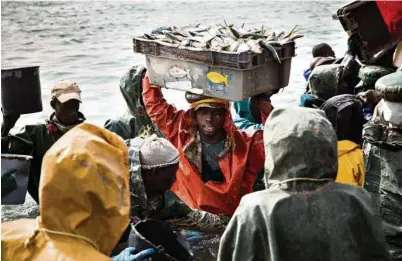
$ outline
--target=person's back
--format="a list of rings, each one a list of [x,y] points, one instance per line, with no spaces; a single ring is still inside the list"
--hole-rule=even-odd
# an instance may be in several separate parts
[[[244,196],[222,237],[217,261],[229,260],[233,261],[242,260],[256,261],[283,260],[316,261],[326,260],[337,261],[370,261],[389,260],[389,255],[386,249],[384,235],[381,230],[380,220],[373,206],[369,193],[359,187],[334,182],[337,174],[337,137],[330,122],[326,119],[323,111],[304,108],[275,109],[268,118],[264,130],[264,143],[266,152],[264,181],[269,189]]]
[[[128,174],[127,149],[123,141],[115,134],[91,124],[83,123],[67,133],[50,148],[44,157],[40,188],[40,212],[41,216],[36,219],[24,219],[2,223],[1,232],[2,256],[5,260],[28,261],[45,260],[73,261],[104,260],[111,260],[109,256],[126,228],[128,224],[130,207]]]
[[[361,102],[353,95],[343,94],[345,95],[338,95],[329,99],[321,106],[336,132],[338,140],[338,172],[336,181],[339,182],[354,185],[363,186],[365,173],[363,157],[363,153],[360,147],[362,140],[362,132],[364,119],[363,115]]]
[[[219,260],[229,260],[238,261],[242,260],[259,261],[279,260],[318,261],[324,260],[339,261],[371,261],[388,260],[381,224],[368,193],[359,187],[331,182],[331,184],[325,184],[313,191],[303,191],[296,193],[287,192],[277,188],[257,192],[244,196],[234,216],[228,226],[227,232],[223,235],[221,244],[230,244],[232,238],[237,238],[233,248],[224,252],[220,252]],[[241,224],[238,229],[234,229],[234,224]],[[233,250],[233,256],[229,255]]]

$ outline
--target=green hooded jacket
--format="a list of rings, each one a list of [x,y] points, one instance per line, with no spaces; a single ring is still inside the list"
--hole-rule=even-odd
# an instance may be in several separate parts
[[[128,106],[127,111],[115,119],[111,119],[107,120],[104,127],[120,136],[125,140],[134,138],[143,132],[148,132],[155,133],[160,137],[165,137],[154,124],[148,115],[143,104],[142,97],[142,79],[146,72],[146,68],[142,66],[132,66],[120,80],[120,90]]]
[[[337,183],[334,182],[337,174],[338,159],[337,154],[337,138],[331,123],[327,120],[323,111],[306,108],[288,108],[286,109],[274,109],[268,118],[264,130],[264,142],[266,154],[265,165],[265,179],[268,189],[244,196],[221,239],[218,257],[218,261],[277,261],[281,260],[316,261],[322,260],[341,261],[349,261],[364,260],[369,261],[390,260],[387,250],[379,216],[373,206],[369,193],[360,187]]]

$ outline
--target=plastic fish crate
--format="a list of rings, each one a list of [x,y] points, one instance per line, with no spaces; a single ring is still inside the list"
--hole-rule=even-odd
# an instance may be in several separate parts
[[[251,69],[265,64],[273,60],[272,56],[269,52],[265,51],[259,54],[252,52],[235,53],[233,52],[219,52],[207,50],[199,51],[201,50],[181,49],[173,46],[169,46],[161,44],[152,40],[148,40],[140,37],[135,37],[133,40],[133,49],[135,53],[141,53],[146,55],[150,55],[175,59],[183,59],[189,61],[197,62],[214,66],[234,68],[242,70],[247,69]],[[275,48],[280,59],[286,59],[295,56],[295,45],[293,41],[283,45],[283,46]]]
[[[234,101],[238,101],[265,92],[282,88],[288,85],[290,75],[291,63],[291,59],[295,54],[295,43],[291,42],[287,43],[282,46],[277,48],[277,53],[281,60],[281,64],[274,60],[271,54],[265,51],[260,54],[249,52],[238,53],[190,50],[165,45],[149,40],[138,38],[134,38],[134,52],[145,54],[147,67],[147,71],[150,77],[151,84],[162,86],[168,88],[190,92]]]

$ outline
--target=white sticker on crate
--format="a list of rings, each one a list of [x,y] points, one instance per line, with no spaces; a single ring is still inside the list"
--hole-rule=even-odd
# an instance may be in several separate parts
[[[188,91],[193,88],[192,86],[192,82],[190,81],[173,81],[171,82],[165,82],[165,87],[167,88],[179,90],[186,91]]]

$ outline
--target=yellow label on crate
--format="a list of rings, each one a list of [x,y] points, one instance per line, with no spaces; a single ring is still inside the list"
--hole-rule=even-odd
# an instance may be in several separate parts
[[[224,76],[216,72],[209,72],[207,75],[207,79],[211,82],[215,84],[223,84],[227,87],[229,86],[228,79],[229,76],[227,75]]]

